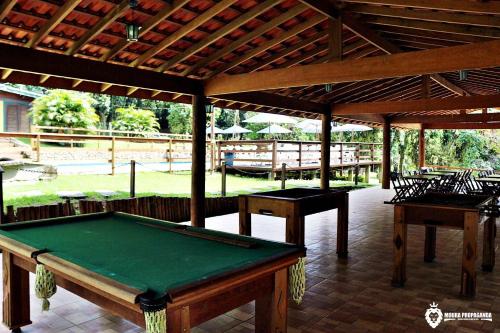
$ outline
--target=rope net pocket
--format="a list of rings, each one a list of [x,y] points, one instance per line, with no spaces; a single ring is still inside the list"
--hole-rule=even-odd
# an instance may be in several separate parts
[[[158,299],[151,298],[152,293],[147,293],[139,297],[140,306],[144,313],[146,329],[146,333],[167,333],[167,312],[166,305],[167,301],[165,296]]]
[[[50,307],[50,303],[48,299],[56,293],[57,289],[54,274],[46,269],[44,265],[40,264],[36,264],[35,285],[35,293],[37,297],[42,300],[42,311],[48,311]]]
[[[297,263],[289,268],[289,281],[290,279],[289,288],[290,296],[296,304],[300,304],[305,293],[306,284],[305,267],[306,261],[306,257],[299,258]]]

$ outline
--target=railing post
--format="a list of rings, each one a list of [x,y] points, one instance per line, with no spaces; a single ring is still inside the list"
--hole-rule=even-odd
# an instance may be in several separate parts
[[[4,212],[3,191],[3,175],[4,171],[2,167],[0,167],[0,225],[6,223]]]
[[[136,162],[135,160],[131,160],[130,165],[131,166],[130,173],[130,197],[133,198],[135,197],[135,192],[136,194],[135,187],[136,181],[135,183],[136,175]]]
[[[272,155],[271,176],[271,180],[274,180],[276,175],[275,175],[277,160],[277,142],[275,139],[272,143]]]
[[[218,162],[217,163],[219,167],[221,167],[222,159],[222,158],[221,141],[218,141],[217,144],[218,148],[217,159]]]
[[[302,142],[299,142],[299,156],[298,160],[299,170],[299,179],[302,180],[303,178],[303,171],[301,167],[302,167]]]
[[[172,164],[173,154],[172,150],[173,148],[172,139],[169,139],[168,157],[169,167],[169,173],[172,173]]]
[[[115,164],[116,160],[115,159],[116,155],[115,146],[116,142],[115,141],[115,137],[112,137],[111,148],[111,168],[112,170],[111,175],[115,176]]]
[[[215,151],[216,151],[215,146],[215,141],[212,141],[211,144],[211,155],[210,153],[211,161],[211,174],[213,174],[216,167],[215,162],[216,164]]]
[[[226,191],[227,182],[226,177],[226,164],[227,163],[223,162],[221,164],[221,196],[224,197],[225,197],[227,192]]]
[[[41,138],[40,134],[37,134],[36,143],[36,162],[40,162],[41,158]]]
[[[357,143],[356,145],[355,152],[356,156],[354,157],[356,157],[356,161],[357,165],[359,165],[360,159],[361,147],[360,143]]]
[[[356,164],[355,169],[354,181],[355,185],[358,185],[359,168],[359,164],[357,164]],[[357,162],[359,163],[359,161]]]
[[[365,169],[365,175],[364,177],[365,183],[369,183],[370,175],[370,166],[366,166]]]
[[[281,188],[283,191],[286,187],[286,163],[282,163],[281,174]]]

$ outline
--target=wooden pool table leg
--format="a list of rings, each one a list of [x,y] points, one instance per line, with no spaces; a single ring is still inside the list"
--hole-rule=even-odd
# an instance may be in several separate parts
[[[10,329],[14,331],[23,326],[31,324],[30,315],[29,276],[29,272],[13,264],[14,255],[4,250],[2,255],[3,259],[3,323]]]
[[[271,332],[276,333],[286,333],[287,331],[288,290],[288,269],[284,268],[274,273],[274,284],[272,292],[256,299],[256,307],[255,311],[256,315],[255,322],[255,332],[260,333],[267,333]]]
[[[393,246],[393,270],[392,285],[399,287],[403,287],[406,280],[406,271],[407,249],[407,225],[405,222],[404,211],[404,207],[396,205],[394,208],[394,223]]]
[[[248,200],[246,197],[242,196],[240,197],[239,198],[239,231],[240,235],[244,235],[251,236],[251,215],[248,211]]]
[[[437,228],[432,226],[425,226],[425,236],[424,257],[424,261],[427,262],[432,262],[435,258],[436,254],[436,250]]]
[[[495,246],[496,224],[496,219],[493,217],[489,217],[486,221],[484,225],[483,246],[483,253],[482,270],[485,271],[491,272],[495,264]]]
[[[305,236],[304,232],[305,224],[305,217],[300,214],[300,209],[291,209],[291,214],[286,217],[286,242],[303,246],[305,243]]]
[[[190,333],[190,310],[189,306],[185,306],[174,311],[169,311],[167,321],[167,329],[168,333]]]
[[[466,212],[464,220],[464,229],[463,250],[462,265],[461,288],[461,296],[471,297],[475,296],[476,290],[476,271],[475,267],[477,256],[478,225],[479,219],[479,214],[476,212]]]
[[[349,204],[348,193],[346,193],[343,200],[339,205],[337,215],[338,213],[337,222],[337,254],[339,258],[347,258],[348,254],[348,226]]]

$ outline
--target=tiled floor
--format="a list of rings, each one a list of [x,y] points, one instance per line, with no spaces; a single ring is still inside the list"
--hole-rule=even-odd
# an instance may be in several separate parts
[[[392,207],[381,203],[392,196],[391,192],[378,189],[366,189],[351,192],[350,199],[349,259],[339,261],[335,253],[336,239],[336,211],[307,216],[306,221],[306,242],[308,249],[308,286],[304,302],[299,306],[291,305],[289,311],[289,333],[316,332],[322,333],[341,332],[491,332],[500,333],[500,269],[498,265],[492,273],[482,273],[478,260],[478,294],[473,301],[459,298],[462,233],[456,230],[438,230],[437,257],[434,263],[428,264],[423,262],[423,227],[409,227],[408,268],[408,280],[405,288],[394,288],[390,286],[392,254]],[[42,315],[38,300],[32,299],[32,319],[34,324],[25,328],[23,332],[52,333],[76,333],[85,332],[122,333],[143,332],[140,328],[60,289],[52,301],[52,310]],[[249,304],[238,309],[214,319],[192,330],[197,333],[214,332],[253,332],[253,305]],[[424,319],[424,313],[432,302],[438,303],[441,310],[449,312],[462,311],[493,312],[493,322],[477,321],[443,322],[434,330],[429,327]],[[282,219],[254,215],[254,236],[276,240],[284,240],[284,223]],[[237,214],[208,219],[207,227],[237,233],[238,223]],[[496,245],[498,250],[500,240],[498,236]],[[0,332],[8,332],[2,327]]]

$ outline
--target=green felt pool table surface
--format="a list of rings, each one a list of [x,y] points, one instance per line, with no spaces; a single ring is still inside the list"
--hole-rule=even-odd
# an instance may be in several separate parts
[[[45,249],[53,255],[130,287],[159,294],[164,294],[188,284],[196,284],[215,277],[258,265],[301,250],[299,246],[268,241],[206,229],[186,227],[191,232],[216,236],[222,238],[249,241],[256,246],[247,248],[208,239],[168,231],[180,225],[122,213],[104,213],[13,224],[0,226],[0,234],[14,240],[39,250]]]

